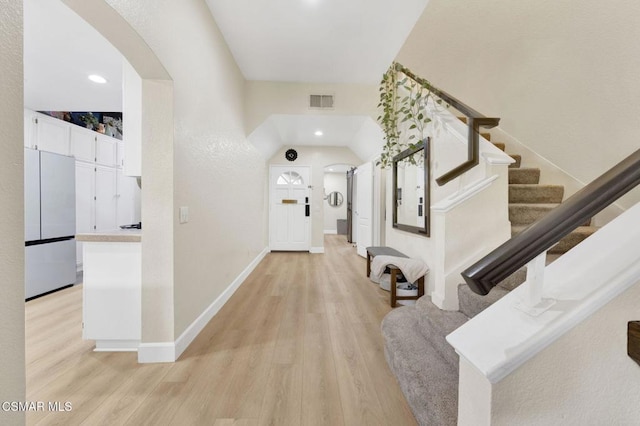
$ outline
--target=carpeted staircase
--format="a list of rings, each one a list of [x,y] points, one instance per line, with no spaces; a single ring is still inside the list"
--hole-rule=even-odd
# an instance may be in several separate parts
[[[512,227],[512,237],[542,217],[562,202],[565,188],[561,185],[547,185],[539,184],[540,178],[540,168],[520,168],[521,161],[520,156],[512,155],[516,162],[509,167],[509,217]],[[588,222],[579,227],[560,241],[548,251],[550,259],[566,252],[595,232],[596,228]],[[495,145],[504,150],[504,144],[495,143]],[[490,141],[490,133],[485,135]]]
[[[460,311],[442,311],[432,303],[429,296],[422,296],[415,305],[396,308],[385,317],[382,323],[382,331],[385,341],[385,355],[419,424],[440,426],[457,424],[458,372],[458,356],[445,339],[447,335],[525,281],[526,270],[522,269],[503,281],[486,296],[480,296],[472,292],[466,284],[461,284],[458,289]],[[536,168],[521,168],[520,155],[511,155],[516,162],[509,168],[509,215],[513,236],[543,216],[560,203],[564,195],[564,187],[559,185],[539,185],[540,170]],[[550,248],[546,262],[551,262],[597,230],[587,223]],[[504,144],[494,143],[499,148],[504,150]],[[490,141],[490,134],[482,135]]]

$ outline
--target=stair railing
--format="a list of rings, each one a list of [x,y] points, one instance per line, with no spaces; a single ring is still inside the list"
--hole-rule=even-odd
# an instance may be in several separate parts
[[[640,184],[640,149],[632,154],[576,193],[535,223],[510,239],[462,272],[463,279],[476,294],[485,295],[501,281],[529,263],[527,281],[529,288],[529,312],[534,314],[545,309],[541,296],[542,277],[544,272],[544,255],[548,249],[579,226],[632,189]]]
[[[495,118],[487,117],[445,92],[433,86],[426,80],[417,76],[401,64],[395,63],[395,71],[401,72],[419,84],[466,116],[468,128],[468,156],[467,160],[451,170],[445,173],[436,179],[436,183],[441,186],[460,176],[479,164],[479,141],[480,127],[487,128],[493,128],[499,124],[500,118]]]

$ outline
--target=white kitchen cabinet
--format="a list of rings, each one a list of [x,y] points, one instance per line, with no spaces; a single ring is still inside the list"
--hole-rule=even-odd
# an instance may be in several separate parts
[[[110,238],[108,242],[95,241],[92,234],[89,239],[83,241],[83,254],[85,261],[83,292],[83,339],[95,340],[95,351],[137,351],[141,338],[141,242],[118,242]],[[80,234],[79,239],[84,239]]]
[[[116,139],[102,134],[96,133],[96,163],[105,166],[116,167],[117,147]]]
[[[125,167],[124,166],[124,144],[121,142],[117,142],[116,145],[116,167],[121,168]]]
[[[76,161],[76,233],[86,233],[112,231],[118,229],[118,210],[117,169],[112,167],[106,167],[80,161]],[[82,243],[77,241],[77,252],[78,268],[83,270]],[[129,211],[135,211],[135,206],[121,206]]]
[[[117,173],[117,204],[117,226],[133,224],[140,222],[140,189],[137,185],[136,178],[129,176],[125,176],[122,170],[118,168]]]
[[[95,166],[95,231],[112,231],[118,228],[117,221],[117,169],[109,167]]]
[[[24,145],[26,148],[37,149],[35,148],[37,141],[37,126],[36,122],[37,117],[37,113],[28,109],[24,109]]]
[[[43,114],[37,113],[36,118],[36,146],[38,150],[51,152],[66,155],[71,155],[70,144],[70,124],[66,122]]]
[[[76,161],[76,233],[88,233],[94,231],[95,223],[95,166],[92,164]],[[76,242],[76,256],[78,269],[82,269],[83,260],[82,253],[82,242]]]
[[[96,132],[88,129],[73,125],[72,124],[70,132],[72,155],[78,160],[94,163],[96,156]]]

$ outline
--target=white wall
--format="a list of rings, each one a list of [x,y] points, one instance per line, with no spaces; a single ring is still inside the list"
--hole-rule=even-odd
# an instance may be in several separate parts
[[[313,187],[311,199],[312,204],[311,208],[312,216],[312,232],[311,245],[312,249],[324,249],[324,210],[323,206],[325,202],[323,193],[324,177],[324,168],[329,165],[341,163],[344,164],[361,164],[362,160],[357,157],[350,149],[343,147],[297,146],[287,146],[282,148],[270,159],[269,164],[274,165],[284,165],[288,164],[293,165],[312,166],[312,183]],[[291,147],[297,150],[298,154],[298,158],[292,163],[286,160],[284,156],[285,151]],[[346,190],[345,192],[345,206],[346,204]]]
[[[374,118],[373,119],[365,120],[359,132],[355,135],[354,139],[349,146],[353,152],[365,161],[372,161],[380,156],[385,142],[384,137],[384,133]]]
[[[249,135],[269,117],[274,114],[349,115],[368,115],[375,120],[378,114],[376,107],[378,103],[378,85],[337,84],[322,84],[300,83],[253,81],[247,81],[245,95],[246,119],[246,133]],[[334,108],[329,110],[318,110],[309,108],[309,94],[334,94]]]
[[[165,68],[149,45],[132,26],[135,22],[135,9],[128,14],[126,5],[116,11],[119,3],[102,0],[61,0],[89,23],[120,51],[142,79],[141,86],[141,145],[142,168],[144,179],[144,190],[141,195],[141,214],[146,236],[142,240],[142,345],[138,354],[141,361],[154,361],[145,357],[146,346],[149,342],[150,352],[156,352],[157,344],[171,348],[175,337],[174,322],[174,168],[174,116],[173,83]],[[172,353],[166,353],[160,358],[167,360],[173,357]],[[142,12],[140,18],[148,16]]]
[[[492,393],[493,407],[491,415],[493,425],[548,425],[553,424],[574,425],[598,424],[635,425],[640,417],[640,393],[637,388],[640,381],[640,368],[627,354],[627,321],[639,320],[638,301],[640,297],[640,281],[542,352],[495,386]]]
[[[197,0],[175,2],[167,0],[135,2],[110,0],[110,4],[134,27],[157,56],[173,80],[174,117],[173,174],[174,273],[175,337],[179,336],[242,272],[267,247],[263,231],[265,163],[244,136],[244,80],[205,3]],[[189,206],[189,223],[177,224],[177,213],[180,206]],[[238,228],[229,224],[242,223]]]
[[[397,59],[415,72],[487,116],[501,116],[500,128],[582,182],[587,183],[637,149],[640,111],[640,80],[636,77],[640,66],[640,45],[636,42],[640,37],[640,8],[636,0],[622,0],[607,6],[596,0],[542,1],[526,0],[515,3],[507,0],[493,0],[478,2],[431,0],[399,54]],[[640,200],[640,189],[619,204],[627,208]]]
[[[432,296],[432,301],[441,309],[458,310],[457,286],[462,280],[460,272],[510,237],[510,225],[508,218],[507,166],[513,160],[481,137],[479,165],[441,187],[434,180],[467,159],[467,128],[461,121],[447,111],[440,108],[430,108],[430,116],[433,120],[425,132],[431,137],[429,178],[431,182],[429,215],[430,237],[393,228],[393,188],[392,169],[387,169],[386,190],[386,224],[385,235],[386,245],[395,248],[410,257],[422,260],[431,268],[425,279],[425,291]],[[417,206],[415,196],[410,192],[406,198],[403,189],[403,203],[413,202]]]
[[[24,284],[24,243],[23,152],[23,63],[22,55],[23,31],[22,0],[11,0],[4,2],[0,12],[0,106],[0,116],[2,120],[0,127],[0,141],[2,141],[2,156],[0,156],[0,200],[0,213],[3,219],[0,223],[0,235],[2,239],[0,246],[0,271],[2,271],[2,297],[0,297],[0,375],[2,383],[0,387],[0,401],[24,401],[26,397],[25,389]],[[16,413],[0,411],[0,423],[4,425],[24,425],[24,413]]]
[[[341,206],[330,206],[328,200],[323,201],[324,209],[324,229],[325,233],[337,233],[337,219],[347,219],[346,198],[347,192],[347,184],[346,173],[336,173],[328,172],[324,174],[324,193],[328,196],[331,192],[336,191],[342,194],[343,202]]]

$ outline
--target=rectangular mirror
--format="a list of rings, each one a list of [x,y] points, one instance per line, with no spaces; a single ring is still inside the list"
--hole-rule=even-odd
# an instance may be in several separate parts
[[[429,174],[429,137],[417,145],[402,152],[393,158],[393,227],[401,230],[426,236],[430,236],[430,197]]]

